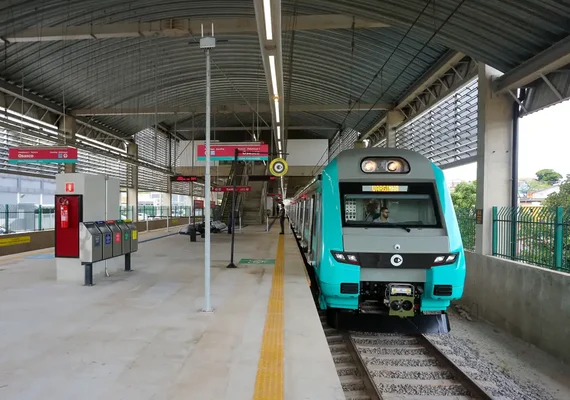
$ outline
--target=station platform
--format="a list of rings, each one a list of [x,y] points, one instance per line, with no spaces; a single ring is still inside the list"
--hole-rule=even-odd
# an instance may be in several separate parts
[[[280,235],[275,227],[267,234],[262,226],[246,228],[235,236],[235,261],[239,269],[225,269],[229,262],[231,234],[212,234],[211,296],[214,313],[204,313],[204,263],[203,238],[191,244],[188,236],[158,232],[141,235],[139,251],[133,255],[131,271],[96,279],[93,287],[56,281],[55,261],[48,252],[30,254],[0,261],[0,399],[35,399],[234,399],[344,399],[344,395],[310,291],[304,266],[292,234]]]

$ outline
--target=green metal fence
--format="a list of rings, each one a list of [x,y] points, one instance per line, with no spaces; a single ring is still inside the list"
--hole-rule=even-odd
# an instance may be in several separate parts
[[[455,210],[462,239],[464,248],[465,250],[474,251],[475,247],[476,216],[474,208],[470,208],[466,209],[457,209]]]
[[[550,208],[544,207],[493,207],[493,255],[561,271],[570,272],[570,210],[565,210],[561,207]]]
[[[45,207],[26,204],[4,204],[0,206],[0,234],[14,233],[19,232],[44,230],[49,229],[53,229],[55,225],[55,211],[54,207]]]
[[[192,211],[190,206],[174,206],[171,208],[164,206],[152,206],[140,205],[138,208],[138,220],[141,221],[157,219],[164,219],[168,217],[190,217]],[[135,220],[134,215],[134,207],[122,206],[120,208],[120,213],[121,219],[128,219]]]
[[[31,204],[4,204],[0,206],[0,234],[16,233],[54,229],[55,225],[55,208],[46,206],[35,206]],[[158,219],[191,217],[191,207],[187,206],[175,206],[170,209],[169,207],[139,206],[138,215],[138,220],[141,221]],[[128,219],[135,220],[134,211],[134,207],[121,206],[119,211],[120,219]]]

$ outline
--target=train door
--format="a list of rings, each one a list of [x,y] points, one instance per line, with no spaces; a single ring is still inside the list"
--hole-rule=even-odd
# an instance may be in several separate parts
[[[320,265],[321,258],[322,236],[322,219],[321,221],[322,213],[322,209],[321,205],[322,201],[322,196],[321,192],[317,189],[316,198],[316,203],[315,222],[314,226],[316,243],[315,245],[314,260],[315,260],[314,265],[317,272]]]

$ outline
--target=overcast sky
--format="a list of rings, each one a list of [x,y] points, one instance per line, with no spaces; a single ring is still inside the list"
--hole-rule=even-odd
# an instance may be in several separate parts
[[[519,132],[519,178],[534,178],[537,170],[551,168],[565,176],[570,173],[570,102],[566,101],[520,119]],[[444,171],[447,181],[458,180],[466,180],[470,181],[476,179],[476,163],[450,169]]]

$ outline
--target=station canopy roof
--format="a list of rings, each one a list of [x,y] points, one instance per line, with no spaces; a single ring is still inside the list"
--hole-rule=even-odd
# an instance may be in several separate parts
[[[121,137],[128,138],[147,127],[159,124],[166,129],[173,130],[182,138],[203,138],[205,98],[205,55],[199,44],[201,23],[208,33],[213,21],[218,44],[212,51],[212,106],[216,113],[212,118],[213,138],[224,141],[251,140],[252,127],[261,126],[259,139],[268,141],[272,124],[270,79],[264,56],[269,50],[258,33],[255,2],[264,5],[262,0],[17,0],[0,3],[0,37],[4,42],[0,57],[3,92],[28,91],[54,103],[57,107],[109,127]],[[340,129],[351,128],[363,133],[376,124],[386,112],[415,90],[438,63],[465,55],[507,73],[567,37],[570,29],[570,2],[565,0],[445,0],[423,1],[371,0],[271,0],[272,5],[281,5],[280,63],[283,77],[284,112],[288,138],[332,138]]]

